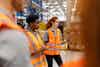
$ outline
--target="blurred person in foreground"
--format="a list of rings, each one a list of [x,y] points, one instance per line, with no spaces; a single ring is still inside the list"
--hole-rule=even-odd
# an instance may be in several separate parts
[[[48,49],[43,52],[45,53],[48,65],[48,67],[52,67],[53,65],[53,60],[54,58],[59,66],[60,67],[62,66],[62,62],[63,63],[61,58],[59,49],[61,49],[62,40],[62,36],[61,32],[58,28],[58,18],[57,17],[53,17],[48,21],[47,26],[47,31],[44,36],[44,40],[46,45]]]
[[[83,67],[100,67],[100,0],[82,0],[78,2],[81,2],[77,5],[80,5],[81,8],[78,10],[80,10],[81,22],[81,31],[83,43],[84,43],[86,48],[86,53],[85,51],[86,55],[86,62],[87,64]]]
[[[29,42],[25,34],[22,29],[15,24],[15,20],[14,15],[15,11],[22,11],[23,7],[22,5],[23,5],[24,0],[19,0],[21,1],[17,0],[0,0],[0,67],[32,67],[32,64],[30,63],[30,59],[29,44],[28,46]]]

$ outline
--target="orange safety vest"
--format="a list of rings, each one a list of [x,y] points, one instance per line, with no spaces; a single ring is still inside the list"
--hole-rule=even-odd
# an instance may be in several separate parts
[[[56,35],[54,35],[54,34],[49,28],[48,30],[48,35],[49,41],[47,45],[47,47],[48,49],[43,52],[47,55],[59,55],[60,54],[59,50],[56,50],[57,47],[58,49],[61,48],[61,42],[62,44],[61,37],[61,31],[58,29],[57,28]],[[51,44],[54,44],[54,46],[51,46]],[[53,49],[52,50],[52,48],[53,48]],[[50,51],[50,49],[51,49],[51,50]]]
[[[31,63],[32,63],[34,67],[47,67],[46,60],[45,59],[45,55],[40,52],[40,53],[37,54],[32,56],[31,59]],[[34,37],[34,34],[30,32],[27,32],[31,39],[33,43],[33,49],[34,47],[33,54],[36,50],[37,53],[37,51],[42,49],[42,47],[44,44],[40,36],[37,34],[37,39],[35,35]]]

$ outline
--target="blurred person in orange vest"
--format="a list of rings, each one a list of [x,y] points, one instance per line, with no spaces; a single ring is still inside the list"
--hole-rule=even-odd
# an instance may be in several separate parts
[[[39,26],[38,23],[39,25],[39,17],[36,15],[29,15],[26,20],[26,21],[28,24],[28,29],[27,33],[28,33],[31,39],[32,43],[32,48],[33,48],[31,56],[31,63],[32,63],[34,67],[47,67],[46,62],[45,56],[42,51],[44,50],[45,46],[40,33],[38,30]]]
[[[23,7],[22,5],[24,4],[21,4],[25,1],[23,0],[18,1],[20,0],[0,0],[0,67],[32,67],[32,64],[30,62],[30,57],[29,44],[28,46],[29,42],[25,34],[22,29],[15,24],[14,13],[16,11],[22,11]]]
[[[57,17],[53,17],[48,21],[47,25],[47,29],[48,27],[47,31],[44,36],[44,40],[48,49],[43,52],[45,53],[48,65],[48,67],[52,67],[53,62],[53,58],[54,58],[59,66],[60,67],[62,64],[63,63],[61,58],[59,49],[61,48],[62,40],[62,36],[61,32],[58,28],[58,18]]]

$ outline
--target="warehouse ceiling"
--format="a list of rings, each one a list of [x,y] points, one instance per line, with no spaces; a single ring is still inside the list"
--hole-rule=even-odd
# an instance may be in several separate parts
[[[53,16],[58,16],[60,20],[60,18],[63,20],[67,19],[66,18],[66,11],[67,9],[66,0],[50,0],[46,1],[44,0],[43,3],[43,8],[44,8],[48,11],[43,13],[43,14],[45,18],[46,20],[47,18],[47,20]]]

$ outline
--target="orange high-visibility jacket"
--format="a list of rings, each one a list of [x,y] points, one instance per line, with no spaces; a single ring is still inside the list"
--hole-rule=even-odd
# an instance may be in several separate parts
[[[38,53],[36,55],[32,55],[31,59],[31,63],[32,63],[34,67],[46,67],[47,66],[45,58],[45,56],[46,55],[42,54],[42,52]],[[27,32],[29,35],[33,43],[32,46],[33,44],[33,50],[34,48],[33,53],[34,53],[42,49],[42,47],[44,44],[39,34],[37,34],[37,38],[33,33],[30,32]]]
[[[61,32],[58,28],[56,31],[56,35],[54,35],[54,31],[53,33],[51,29],[48,29],[48,36],[49,42],[47,43],[47,47],[48,49],[43,52],[47,55],[59,55],[60,54],[59,50],[56,50],[57,47],[58,49],[61,48],[61,42],[62,44],[61,37]],[[55,46],[50,46],[53,44]],[[53,49],[52,50],[52,48],[53,48]]]

